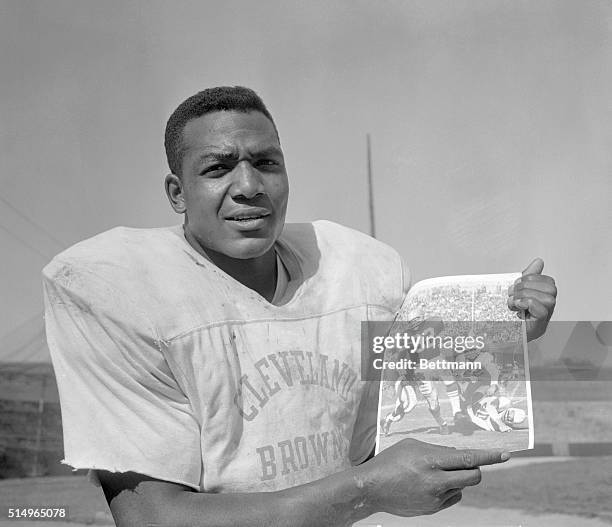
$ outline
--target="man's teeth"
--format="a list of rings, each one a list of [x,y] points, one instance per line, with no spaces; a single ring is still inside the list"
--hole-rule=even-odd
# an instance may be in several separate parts
[[[263,217],[265,216],[251,216],[247,217],[240,217],[230,218],[231,220],[236,221],[245,221],[254,219],[258,219]]]

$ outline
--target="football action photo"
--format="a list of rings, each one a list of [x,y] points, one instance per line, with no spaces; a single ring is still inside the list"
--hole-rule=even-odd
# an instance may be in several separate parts
[[[460,276],[429,279],[415,284],[408,294],[387,336],[372,336],[372,358],[380,353],[382,357],[373,359],[373,367],[382,371],[382,381],[380,389],[377,452],[404,438],[409,437],[440,445],[470,448],[498,448],[509,451],[517,451],[533,448],[534,436],[527,341],[524,323],[508,307],[508,293],[520,275],[506,274],[502,275]]]

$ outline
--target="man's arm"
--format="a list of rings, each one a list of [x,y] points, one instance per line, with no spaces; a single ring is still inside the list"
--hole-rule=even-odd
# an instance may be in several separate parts
[[[99,471],[98,474],[117,527],[136,526],[176,527],[191,526],[253,526],[348,525],[367,516],[360,490],[349,474],[336,475],[319,482],[276,492],[240,493],[217,494],[213,493],[199,493],[181,485],[153,479],[134,473],[112,473]]]
[[[101,484],[118,527],[137,526],[176,527],[199,526],[250,526],[330,526],[349,525],[379,511],[404,516],[431,514],[459,502],[463,487],[479,484],[481,476],[478,466],[506,461],[510,455],[494,451],[458,450],[406,439],[387,449],[377,456],[363,464],[314,482],[274,492],[217,494],[195,492],[187,487],[158,480],[134,473],[115,473],[98,471]]]

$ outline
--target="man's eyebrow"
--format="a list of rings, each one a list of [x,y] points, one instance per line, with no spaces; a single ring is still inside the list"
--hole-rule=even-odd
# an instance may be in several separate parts
[[[213,161],[230,161],[238,159],[238,153],[233,150],[215,150],[213,151],[209,150],[199,154],[196,158],[196,162]]]
[[[208,150],[198,155],[195,159],[196,162],[219,161],[236,161],[239,157],[238,152],[234,150]],[[264,148],[260,149],[254,149],[253,151],[249,151],[249,155],[254,158],[258,158],[259,159],[267,157],[283,157],[283,151],[278,147],[273,146]]]
[[[271,157],[276,156],[283,157],[283,153],[281,149],[275,146],[264,148],[260,150],[256,150],[249,153],[254,157],[258,158],[267,157]]]

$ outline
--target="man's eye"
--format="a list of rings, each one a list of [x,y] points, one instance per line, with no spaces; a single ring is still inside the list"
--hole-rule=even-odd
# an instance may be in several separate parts
[[[219,164],[204,168],[201,173],[203,175],[213,175],[218,174],[228,169],[228,167],[224,165],[220,164]]]
[[[266,167],[277,166],[278,164],[277,162],[271,159],[262,159],[264,160],[260,160],[257,162],[257,166]]]

